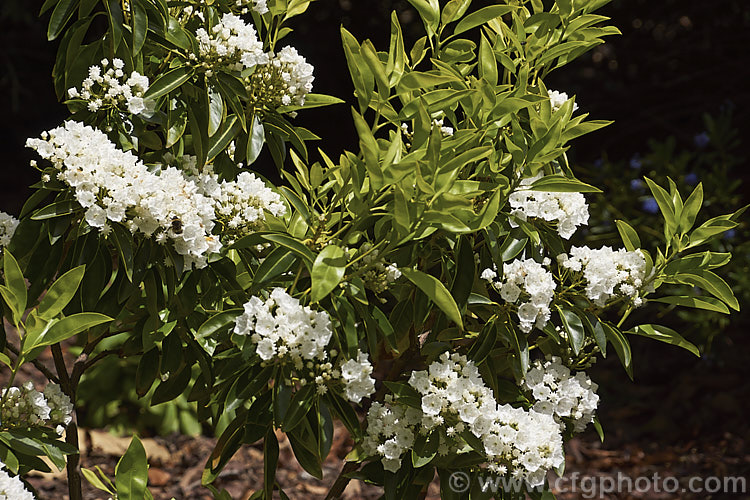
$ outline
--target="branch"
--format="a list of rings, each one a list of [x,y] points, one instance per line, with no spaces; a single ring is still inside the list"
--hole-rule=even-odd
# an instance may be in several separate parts
[[[70,500],[82,500],[82,491],[81,478],[78,471],[79,467],[80,453],[76,424],[74,420],[67,426],[66,433],[66,442],[75,447],[78,453],[67,456],[66,462],[66,469],[68,482],[69,496]],[[58,343],[51,346],[53,356],[63,392],[69,397],[74,406],[75,412],[76,394],[76,387],[71,384],[71,380],[68,374],[60,344]]]
[[[56,376],[45,366],[42,363],[35,359],[31,363],[51,382],[59,384],[60,382],[57,376]],[[14,355],[18,357],[21,353],[12,345],[7,343],[7,347]]]

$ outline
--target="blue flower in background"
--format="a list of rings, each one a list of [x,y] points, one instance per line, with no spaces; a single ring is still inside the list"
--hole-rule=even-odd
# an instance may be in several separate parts
[[[723,233],[723,235],[722,238],[726,240],[733,239],[736,235],[736,230],[734,229],[730,229]]]
[[[642,165],[642,162],[640,154],[636,153],[631,159],[629,163],[630,168],[635,169],[640,169]]]
[[[604,160],[601,158],[599,158],[595,160],[593,164],[595,168],[601,168],[604,164]]]
[[[642,180],[638,179],[634,179],[630,181],[630,189],[634,191],[640,191],[644,189],[644,183]]]
[[[696,173],[692,172],[688,174],[687,174],[684,179],[685,183],[692,186],[692,185],[696,185],[698,182],[698,176]]]
[[[659,209],[658,204],[654,197],[648,197],[641,202],[641,206],[642,210],[648,213],[653,214],[658,213]]]
[[[705,132],[700,133],[695,135],[693,139],[695,146],[699,148],[699,149],[703,149],[710,143],[710,139],[709,135]]]

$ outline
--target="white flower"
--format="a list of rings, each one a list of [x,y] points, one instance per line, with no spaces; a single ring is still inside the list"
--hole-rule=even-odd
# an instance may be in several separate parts
[[[467,446],[460,435],[468,430],[482,442],[489,469],[498,472],[510,471],[515,477],[533,487],[543,483],[546,471],[560,467],[564,461],[561,430],[552,416],[507,405],[499,406],[494,398],[492,391],[485,385],[476,366],[463,355],[443,353],[438,360],[431,363],[426,371],[412,372],[408,384],[421,394],[421,411],[395,402],[388,395],[384,404],[374,403],[368,413],[367,435],[363,443],[364,453],[380,456],[385,468],[392,471],[398,470],[403,456],[412,447],[414,432],[427,433],[438,427],[442,427],[443,435],[449,437],[447,442],[441,437],[439,454],[460,453]],[[394,441],[393,436],[402,432],[406,435],[402,442]]]
[[[558,110],[570,99],[566,93],[554,90],[548,91],[553,113]],[[574,113],[578,109],[578,105],[574,102],[573,109]]]
[[[599,398],[596,392],[598,386],[583,372],[578,372],[573,376],[567,367],[563,365],[559,357],[549,357],[544,362],[537,360],[530,369],[521,385],[523,389],[530,391],[536,402],[533,407],[535,411],[553,416],[563,430],[567,422],[572,424],[575,432],[582,432],[589,423],[593,421]]]
[[[264,64],[268,62],[268,57],[263,51],[263,43],[258,39],[256,31],[252,24],[245,23],[240,17],[230,13],[225,13],[217,24],[212,27],[211,34],[203,28],[197,29],[195,35],[199,45],[199,54],[204,60],[216,64],[225,65],[231,69],[239,71],[245,68],[251,68],[259,64]]]
[[[554,296],[554,292],[557,286],[550,272],[541,264],[532,259],[517,259],[511,262],[503,264],[502,278],[493,282],[494,276],[485,270],[483,277],[489,281],[499,291],[503,300],[509,303],[517,304],[523,298],[518,310],[521,330],[526,333],[530,332],[534,327],[543,328],[550,316],[549,306]],[[549,264],[549,258],[545,261]]]
[[[344,384],[344,388],[347,399],[355,403],[359,403],[363,398],[368,397],[374,393],[375,389],[374,384],[375,382],[371,375],[373,368],[365,353],[358,351],[356,359],[350,359],[341,366],[340,374]]]
[[[533,177],[523,179],[517,190],[510,194],[509,201],[512,210],[511,214],[522,220],[526,220],[530,217],[539,218],[549,222],[557,222],[557,230],[561,237],[568,239],[574,234],[578,226],[587,225],[589,217],[588,206],[582,193],[570,192],[557,192],[531,191],[528,187],[541,177],[541,173]]]
[[[68,89],[69,99],[78,98],[88,101],[88,109],[93,112],[103,108],[108,108],[112,107],[127,111],[132,114],[140,114],[146,112],[150,109],[152,114],[155,102],[151,100],[144,100],[143,96],[149,87],[149,78],[134,71],[126,78],[122,70],[124,63],[121,59],[113,59],[112,68],[107,69],[108,61],[104,59],[101,66],[90,66],[89,71],[89,77],[83,80],[80,92],[76,87]]]
[[[268,360],[273,357],[303,360],[325,359],[326,355],[325,349],[332,335],[331,322],[327,313],[314,311],[310,307],[300,305],[299,300],[289,296],[283,288],[274,288],[266,302],[254,296],[244,307],[244,312],[235,322],[234,334],[249,336],[251,341],[256,344],[256,351],[262,359]],[[287,355],[281,356],[278,349],[282,346],[286,347]]]
[[[5,465],[0,461],[0,500],[34,500],[33,494],[26,489],[24,484],[21,480],[19,476],[11,476],[5,469]]]
[[[28,139],[27,145],[35,150],[58,170],[57,178],[74,189],[76,198],[86,210],[85,217],[87,223],[105,233],[110,227],[108,221],[125,224],[132,232],[139,232],[148,237],[154,236],[159,241],[171,240],[177,253],[183,256],[187,266],[205,267],[208,255],[221,250],[221,242],[212,234],[215,224],[214,200],[202,192],[198,182],[180,169],[169,167],[150,171],[134,153],[119,150],[102,132],[77,122],[68,121],[62,126],[50,131],[44,139]]]
[[[5,246],[9,244],[14,234],[19,223],[17,219],[11,215],[4,212],[0,211],[0,248]]]
[[[599,306],[604,306],[609,299],[615,296],[621,296],[631,299],[635,304],[640,298],[639,293],[646,278],[646,261],[641,251],[627,251],[623,249],[615,250],[607,246],[597,249],[573,246],[569,255],[561,254],[558,258],[558,262],[562,267],[575,272],[582,272],[586,283],[586,296]],[[654,288],[650,285],[644,289],[652,292]]]

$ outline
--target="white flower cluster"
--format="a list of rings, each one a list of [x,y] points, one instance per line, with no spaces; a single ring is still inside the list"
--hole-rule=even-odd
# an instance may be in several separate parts
[[[306,95],[311,92],[314,79],[313,72],[314,68],[292,47],[286,46],[278,54],[268,53],[269,62],[257,67],[254,73],[248,78],[246,87],[250,95],[250,100],[258,105],[263,105],[273,109],[281,106],[296,105],[300,106],[304,105]]]
[[[314,78],[313,73],[314,68],[292,47],[287,46],[277,53],[263,51],[263,46],[253,25],[247,24],[237,15],[226,13],[209,33],[203,28],[196,29],[196,38],[199,43],[199,54],[205,65],[219,64],[235,71],[251,68],[256,68],[245,80],[250,99],[254,104],[271,108],[292,105],[303,105],[307,94],[311,92]],[[253,0],[254,9],[262,14],[267,8],[265,0]],[[237,5],[248,4],[247,0],[237,0]]]
[[[628,251],[624,249],[614,250],[609,246],[605,246],[599,249],[592,249],[588,247],[578,247],[572,246],[570,256],[564,254],[558,255],[558,263],[563,267],[575,272],[582,272],[586,283],[586,296],[599,306],[604,306],[607,301],[614,296],[622,296],[631,299],[634,306],[639,307],[643,301],[638,292],[643,286],[646,279],[646,260],[640,251]],[[646,291],[653,291],[652,286],[648,286]]]
[[[575,232],[578,226],[587,225],[589,217],[588,206],[583,194],[574,192],[555,192],[533,191],[526,188],[541,177],[542,173],[530,178],[523,179],[520,184],[519,189],[510,194],[509,201],[512,210],[511,215],[525,221],[529,217],[539,218],[549,222],[556,221],[558,234],[568,240]]]
[[[367,254],[359,261],[354,264],[353,268],[355,271],[362,268],[369,268],[363,273],[362,278],[366,286],[371,289],[376,293],[381,293],[388,289],[390,285],[401,277],[402,273],[394,263],[387,264],[380,258],[378,249],[372,250],[373,245],[369,243],[363,243],[357,252],[360,254]]]
[[[459,440],[460,434],[467,431],[482,441],[490,470],[500,474],[510,473],[514,478],[525,481],[532,487],[543,484],[547,470],[559,467],[564,461],[560,428],[551,416],[506,405],[498,405],[491,390],[484,383],[475,364],[462,355],[443,353],[438,361],[431,363],[427,370],[412,373],[408,384],[421,394],[421,411],[413,409],[397,410],[395,404],[373,405],[368,416],[368,434],[364,446],[366,453],[382,455],[384,467],[392,471],[399,470],[401,454],[413,445],[415,428],[425,435],[438,427],[443,428],[448,439],[458,436],[453,443],[442,441],[437,451],[443,455],[451,451],[458,452],[463,446]]]
[[[363,451],[367,454],[373,456],[379,455],[385,470],[392,472],[397,472],[401,465],[401,456],[414,446],[416,429],[422,420],[422,412],[417,409],[394,403],[392,395],[386,395],[384,403],[373,402],[367,414],[367,433],[362,443]]]
[[[269,10],[267,4],[267,0],[236,0],[235,6],[241,9],[240,13],[245,14],[249,13],[248,6],[252,3],[251,9],[257,13],[262,15],[270,11]]]
[[[560,358],[552,356],[543,362],[538,359],[530,369],[521,385],[526,390],[530,392],[536,402],[533,407],[535,411],[553,416],[564,430],[567,421],[571,423],[575,432],[581,432],[593,421],[595,412],[598,406],[599,397],[596,393],[598,386],[582,371],[572,375],[569,369],[563,365]]]
[[[570,97],[566,93],[555,90],[550,90],[548,93],[552,108],[552,111],[555,112],[561,108]],[[578,105],[574,102],[573,109],[574,113],[578,109]]]
[[[196,38],[199,43],[199,53],[201,58],[211,63],[219,63],[237,71],[268,63],[269,57],[263,50],[263,44],[258,38],[254,25],[245,23],[239,16],[229,13],[222,15],[220,22],[213,26],[210,34],[203,28],[197,28],[196,33]]]
[[[365,353],[358,351],[356,359],[352,358],[342,364],[340,370],[341,378],[344,384],[344,388],[347,399],[356,403],[369,396],[375,392],[374,379],[370,376],[373,370],[373,368]]]
[[[283,288],[275,288],[265,302],[255,295],[244,306],[244,313],[237,318],[234,333],[243,336],[250,335],[251,340],[256,346],[256,351],[262,360],[267,361],[274,357],[291,359],[297,369],[302,369],[304,360],[323,360],[327,357],[325,349],[332,336],[331,322],[327,313],[312,310],[309,306],[302,306],[297,298],[290,296]]]
[[[264,223],[266,211],[277,217],[285,214],[286,208],[282,201],[281,196],[266,186],[262,180],[256,177],[253,173],[241,172],[235,181],[220,180],[215,173],[207,166],[203,173],[197,177],[202,194],[212,200],[216,220],[222,225],[222,234],[230,237],[230,243],[237,239],[256,231]]]
[[[15,232],[19,222],[16,218],[11,215],[4,212],[0,211],[0,248],[7,246],[10,242]]]
[[[185,257],[186,265],[206,266],[207,254],[220,251],[221,245],[218,237],[213,236],[214,212],[212,200],[200,193],[199,186],[179,169],[168,167],[152,173],[133,153],[120,151],[102,132],[77,122],[67,121],[64,125],[42,135],[42,139],[29,139],[26,144],[37,151],[42,158],[49,160],[59,172],[57,178],[74,188],[76,200],[86,210],[85,217],[88,224],[107,234],[112,230],[108,222],[125,223],[132,232],[141,231],[147,238],[152,236],[161,243],[171,240],[177,253]]]
[[[454,134],[454,130],[452,127],[444,126],[444,119],[434,119],[433,122],[433,126],[439,127],[443,136],[448,137],[452,137]]]
[[[103,59],[100,66],[93,65],[89,69],[88,76],[83,82],[80,90],[74,87],[68,89],[68,95],[71,99],[78,98],[88,101],[88,110],[94,112],[105,107],[120,107],[133,114],[153,114],[155,105],[154,101],[142,98],[149,87],[149,78],[134,71],[128,76],[123,72],[124,63],[121,59],[115,58],[110,65],[108,59]]]
[[[33,494],[26,489],[24,484],[21,480],[19,476],[10,476],[5,469],[5,465],[0,461],[0,500],[34,500]]]
[[[309,379],[315,382],[319,394],[327,392],[327,384],[342,379],[347,397],[355,403],[374,392],[374,381],[369,376],[372,372],[372,367],[365,354],[359,352],[356,360],[352,359],[344,363],[340,369],[334,369],[333,365],[328,359],[327,347],[333,333],[330,319],[327,313],[312,310],[309,306],[302,306],[298,299],[291,297],[283,288],[274,288],[266,302],[254,295],[244,306],[244,313],[237,318],[233,332],[237,335],[248,336],[255,346],[257,355],[265,362],[271,362],[275,359],[284,362],[290,361],[301,377],[301,382],[304,386]],[[336,353],[333,349],[330,356],[334,357]]]
[[[71,422],[73,406],[68,396],[63,393],[58,385],[53,383],[48,384],[42,393],[34,388],[33,383],[29,381],[21,387],[12,387],[3,390],[0,394],[4,404],[0,408],[0,427],[5,428],[17,427],[38,426],[56,427],[57,432],[61,434],[65,427]]]
[[[556,285],[552,275],[544,266],[549,265],[550,260],[546,257],[542,265],[532,259],[517,259],[509,263],[503,263],[503,278],[498,280],[496,270],[487,268],[482,272],[481,278],[488,281],[499,291],[502,298],[507,302],[516,304],[522,302],[518,307],[518,312],[521,330],[526,333],[530,332],[534,326],[542,330],[550,316],[549,305],[553,298]]]

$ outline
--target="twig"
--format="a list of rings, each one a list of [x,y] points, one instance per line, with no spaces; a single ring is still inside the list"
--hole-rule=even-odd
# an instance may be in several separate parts
[[[56,376],[40,362],[37,360],[33,360],[32,364],[51,382],[59,384],[59,380],[57,376]],[[12,344],[7,344],[6,346],[15,356],[19,356],[19,352]]]
[[[360,464],[356,462],[345,462],[345,463],[339,475],[326,496],[324,500],[332,500],[340,498],[351,479],[345,475],[359,470]]]

